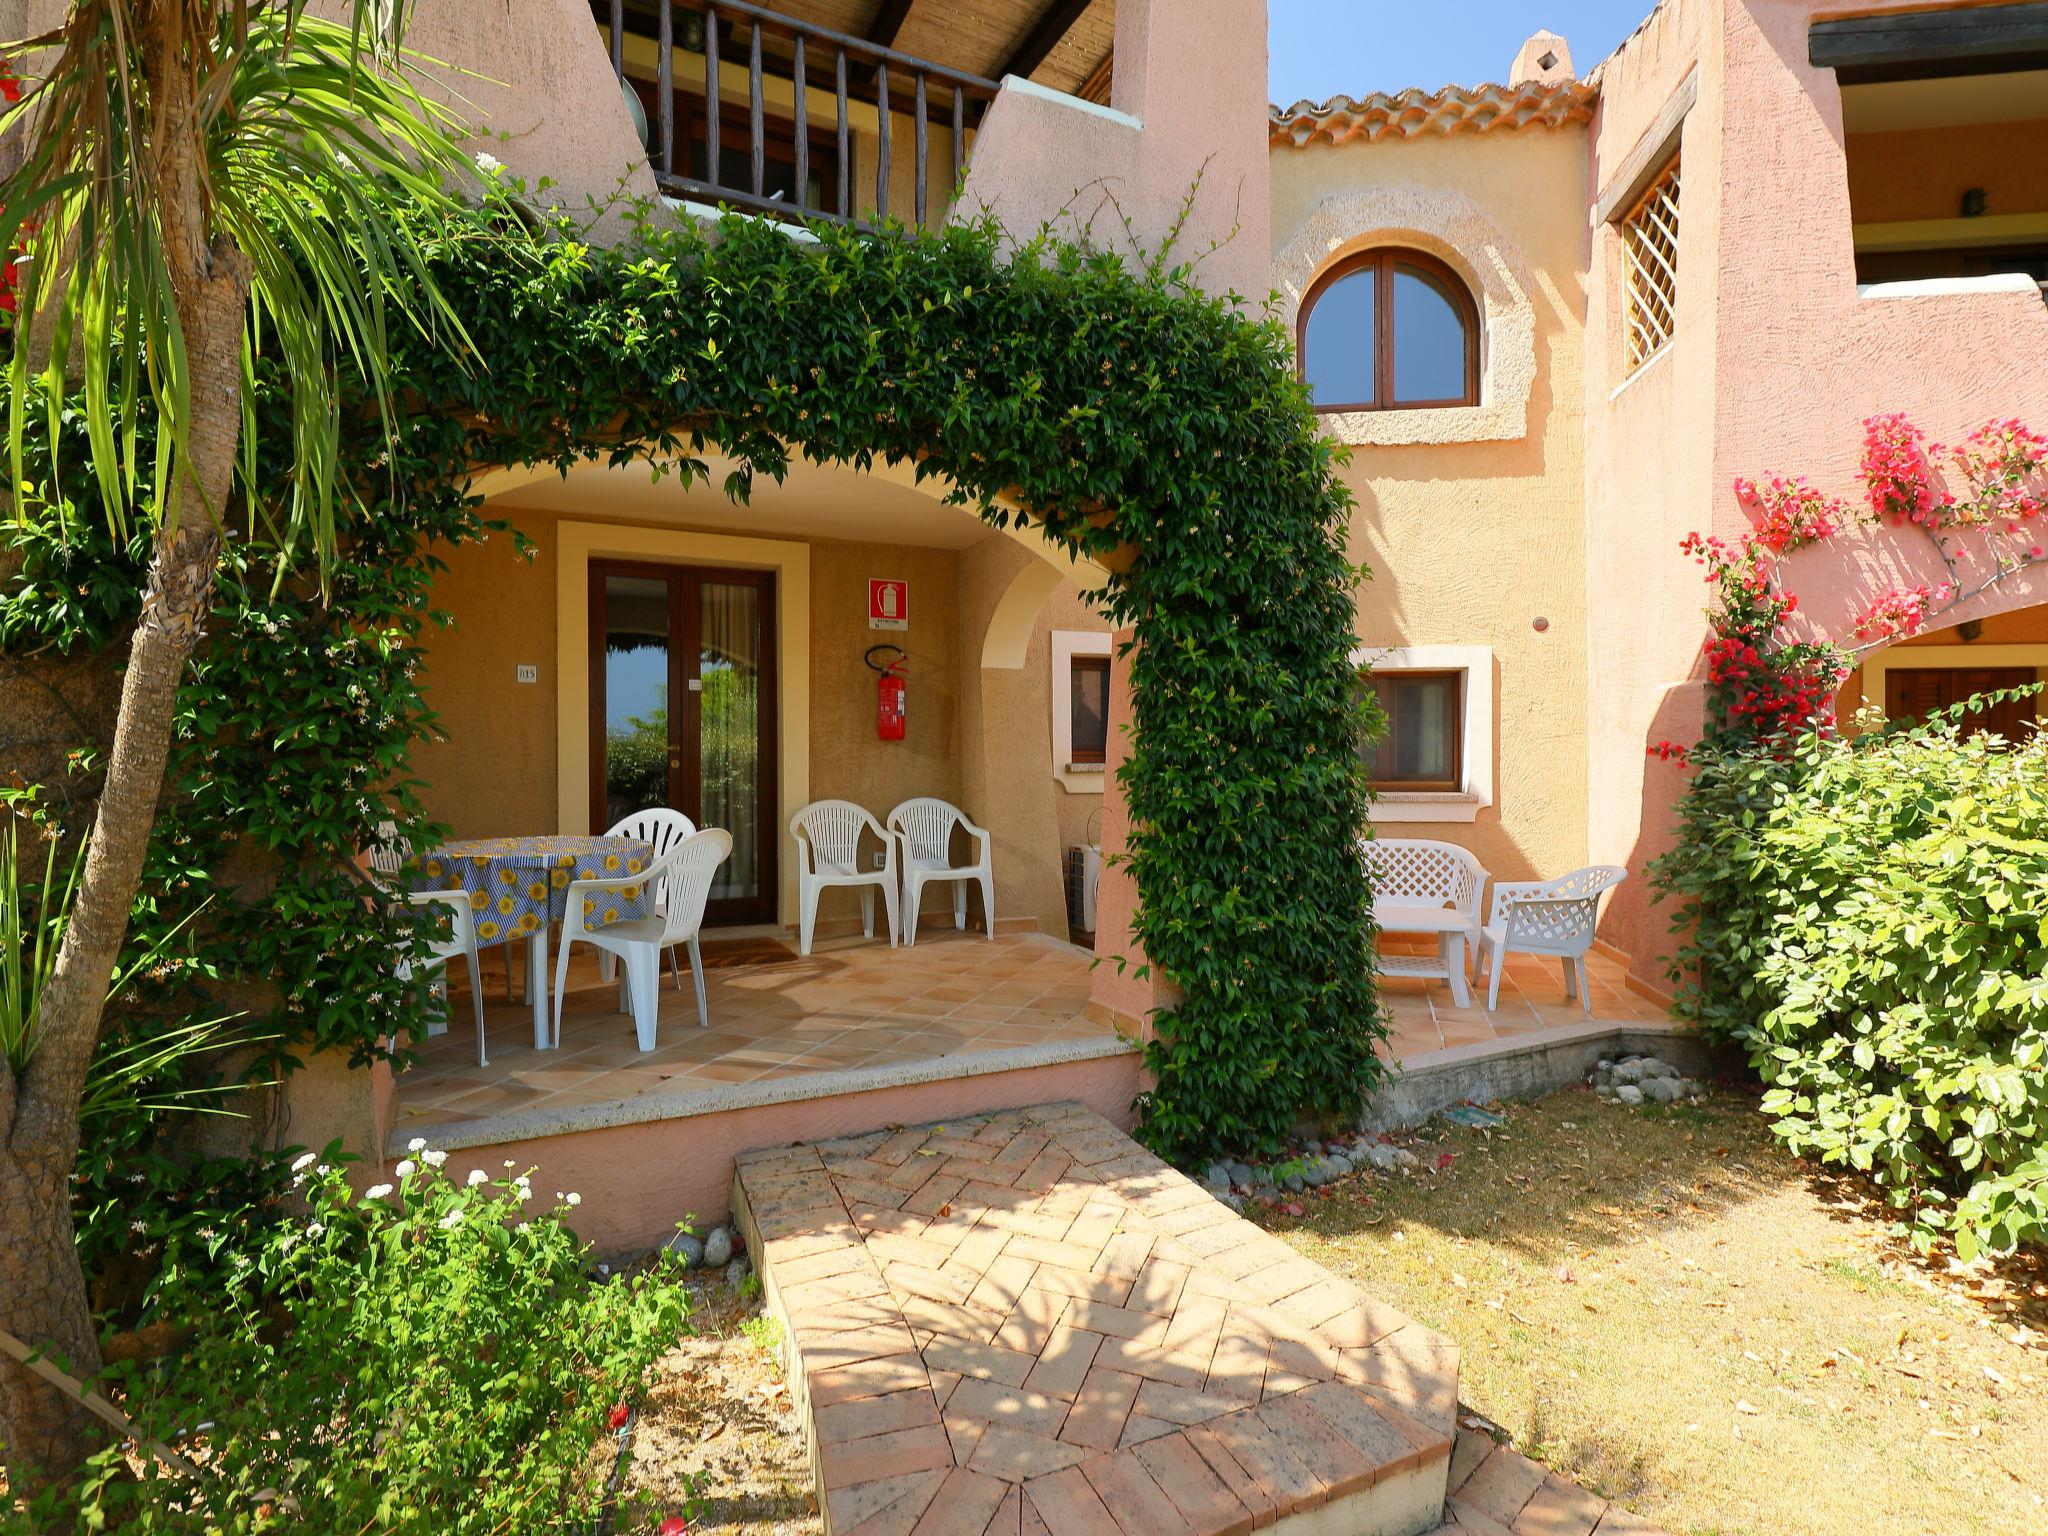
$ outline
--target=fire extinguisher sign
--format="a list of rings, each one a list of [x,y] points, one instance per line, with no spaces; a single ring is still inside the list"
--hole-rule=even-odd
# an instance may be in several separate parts
[[[899,580],[871,579],[869,585],[869,626],[871,630],[906,631],[908,627],[908,582]]]

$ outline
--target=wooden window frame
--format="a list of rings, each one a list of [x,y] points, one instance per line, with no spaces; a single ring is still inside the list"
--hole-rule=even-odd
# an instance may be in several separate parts
[[[1392,717],[1389,713],[1389,733],[1373,745],[1373,759],[1369,766],[1371,787],[1382,793],[1455,793],[1463,791],[1465,784],[1465,672],[1460,668],[1397,668],[1371,671],[1363,680],[1375,689],[1381,680],[1406,682],[1443,680],[1450,683],[1450,708],[1448,722],[1450,745],[1450,772],[1448,777],[1431,779],[1383,779],[1377,773],[1379,752],[1392,739]]]
[[[666,584],[671,642],[669,662],[669,803],[702,829],[701,779],[696,794],[676,794],[685,759],[701,752],[701,692],[689,688],[686,674],[698,665],[701,654],[701,609],[683,600],[683,582],[751,585],[757,589],[760,632],[756,803],[759,826],[755,896],[707,901],[705,926],[775,922],[779,908],[780,840],[780,657],[777,603],[781,579],[776,571],[660,561],[592,558],[586,562],[589,672],[587,726],[590,773],[590,825],[595,832],[610,826],[607,803],[605,630],[607,577],[620,576],[659,580]]]
[[[1100,672],[1104,683],[1104,746],[1100,749],[1082,746],[1069,738],[1069,762],[1077,764],[1105,764],[1110,726],[1109,717],[1109,692],[1111,676],[1111,659],[1105,655],[1073,654],[1068,659],[1069,677],[1068,712],[1071,723],[1074,700],[1079,696],[1076,684],[1082,672]]]
[[[1372,337],[1374,403],[1316,403],[1315,409],[1322,414],[1466,407],[1479,405],[1480,378],[1479,355],[1480,319],[1477,304],[1465,279],[1444,261],[1412,247],[1384,246],[1353,254],[1332,266],[1312,283],[1297,312],[1296,339],[1297,376],[1306,381],[1306,332],[1314,308],[1323,293],[1335,283],[1362,270],[1374,270]],[[1464,391],[1459,397],[1413,401],[1393,399],[1394,356],[1393,283],[1397,267],[1407,267],[1436,283],[1449,297],[1461,320],[1464,342]]]

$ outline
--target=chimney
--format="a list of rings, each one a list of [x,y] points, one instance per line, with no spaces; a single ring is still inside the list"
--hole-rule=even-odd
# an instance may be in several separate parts
[[[1522,45],[1513,64],[1509,79],[1511,85],[1530,83],[1549,85],[1567,82],[1575,78],[1569,47],[1564,38],[1547,30],[1542,30],[1529,37]]]

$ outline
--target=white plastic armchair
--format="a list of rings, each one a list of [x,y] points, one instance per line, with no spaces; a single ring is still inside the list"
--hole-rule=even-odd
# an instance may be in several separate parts
[[[1585,960],[1594,938],[1599,902],[1604,893],[1627,878],[1627,870],[1619,866],[1589,866],[1549,881],[1495,883],[1487,922],[1478,937],[1478,965],[1481,975],[1490,972],[1488,1009],[1496,1008],[1505,953],[1516,952],[1559,959],[1567,998],[1578,998],[1589,1015],[1591,1010]]]
[[[726,830],[711,828],[696,833],[675,844],[642,875],[572,881],[565,894],[566,910],[554,981],[554,1046],[559,1049],[571,947],[579,941],[616,955],[622,963],[620,1010],[633,1016],[640,1050],[652,1051],[656,1043],[661,952],[683,944],[689,949],[700,1027],[708,1027],[708,1007],[698,940],[713,875],[730,854],[733,840]],[[604,893],[617,892],[631,899],[650,884],[654,915],[596,926],[586,924],[586,901],[593,912]]]
[[[630,838],[650,843],[653,861],[658,861],[673,847],[694,834],[698,830],[690,818],[678,811],[661,806],[642,810],[624,818],[608,829],[604,836]],[[617,957],[608,951],[599,954],[600,977],[607,982],[613,981],[616,971]],[[681,989],[680,962],[675,949],[667,951],[677,990]]]
[[[819,892],[832,886],[861,888],[864,936],[874,938],[874,889],[881,889],[886,907],[890,946],[895,946],[899,929],[895,839],[864,808],[843,800],[819,800],[802,807],[792,815],[788,828],[797,846],[799,882],[800,954],[811,954]],[[882,868],[865,872],[858,867],[862,833],[870,831],[884,849]]]
[[[923,887],[930,882],[952,882],[956,930],[965,930],[968,883],[975,882],[981,887],[988,939],[995,939],[991,834],[971,822],[956,806],[938,798],[920,797],[902,802],[889,813],[886,826],[895,842],[903,880],[902,937],[905,946],[914,944]],[[952,832],[957,825],[974,846],[973,862],[961,865],[951,863]]]
[[[404,899],[415,908],[439,907],[445,910],[450,930],[447,938],[416,938],[408,945],[399,966],[399,980],[408,980],[414,970],[445,969],[447,963],[459,955],[466,960],[476,1027],[479,1065],[488,1065],[479,962],[473,913],[469,896],[460,890],[413,892]]]
[[[376,840],[369,851],[370,869],[380,882],[388,887],[394,887],[412,853],[411,841],[401,834],[395,821],[386,819],[380,822],[376,830]]]

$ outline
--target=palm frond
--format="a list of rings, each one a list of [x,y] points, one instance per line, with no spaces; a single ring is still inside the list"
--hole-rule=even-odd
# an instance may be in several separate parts
[[[460,124],[427,94],[429,62],[401,49],[404,6],[396,0],[356,0],[342,23],[307,14],[304,0],[75,0],[60,28],[1,49],[30,87],[0,123],[23,134],[25,160],[0,193],[0,250],[27,249],[12,349],[9,454],[19,503],[34,497],[21,472],[26,414],[39,403],[55,423],[75,350],[87,404],[90,453],[115,532],[147,481],[139,512],[159,525],[175,522],[178,469],[193,421],[178,264],[232,258],[246,262],[250,303],[245,317],[242,480],[252,499],[282,502],[251,511],[289,555],[331,559],[338,539],[335,370],[346,366],[365,377],[390,432],[393,390],[384,366],[393,325],[412,326],[466,352],[469,339],[440,294],[396,204],[446,201],[450,184],[472,170],[454,141]],[[248,383],[260,356],[274,356],[291,382],[292,479],[288,489],[257,486]],[[155,462],[138,464],[138,416],[156,412]]]

